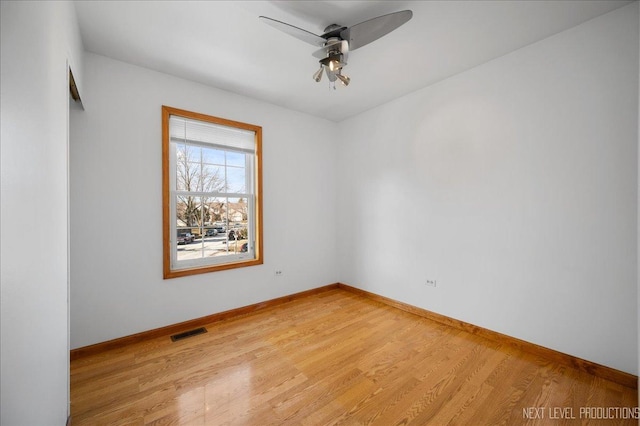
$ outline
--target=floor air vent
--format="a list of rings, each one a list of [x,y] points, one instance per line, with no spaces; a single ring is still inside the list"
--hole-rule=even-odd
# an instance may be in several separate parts
[[[188,338],[197,335],[202,334],[207,332],[207,330],[203,327],[191,330],[177,334],[171,336],[171,339],[173,342]]]

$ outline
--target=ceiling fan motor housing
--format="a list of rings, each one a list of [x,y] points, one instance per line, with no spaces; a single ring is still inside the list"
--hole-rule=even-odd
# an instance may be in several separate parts
[[[348,64],[344,59],[342,48],[342,39],[337,37],[333,37],[328,39],[325,46],[329,46],[326,52],[326,57],[319,61],[322,65],[329,66],[333,62],[339,65],[339,69]]]
[[[340,33],[348,27],[344,27],[337,24],[331,24],[324,29],[325,33],[320,37],[327,39],[336,37],[340,37]]]

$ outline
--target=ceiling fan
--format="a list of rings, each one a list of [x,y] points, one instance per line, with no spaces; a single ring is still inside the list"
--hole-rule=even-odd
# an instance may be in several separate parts
[[[323,35],[318,35],[292,25],[264,16],[258,17],[261,21],[298,39],[321,48],[314,52],[313,56],[319,59],[320,69],[313,74],[313,78],[316,82],[320,82],[324,70],[335,90],[335,81],[339,80],[346,87],[350,82],[350,78],[342,73],[343,68],[347,65],[347,57],[349,52],[366,45],[378,39],[396,29],[411,19],[413,14],[411,10],[404,10],[380,16],[357,24],[350,27],[346,27],[336,24],[332,24],[326,27]]]

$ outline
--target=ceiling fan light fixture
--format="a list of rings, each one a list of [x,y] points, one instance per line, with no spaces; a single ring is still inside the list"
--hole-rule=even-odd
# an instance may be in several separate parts
[[[319,70],[314,73],[313,78],[316,82],[320,82],[321,78],[322,80],[323,70],[323,66],[321,65],[319,69]]]
[[[330,83],[334,83],[337,79],[336,76],[336,72],[331,71],[329,68],[330,67],[325,66],[324,68],[328,79]]]
[[[347,64],[341,61],[343,59],[341,54],[334,54],[327,57],[319,61],[323,65],[327,67],[330,71],[335,72],[339,70]]]
[[[336,76],[341,82],[344,86],[348,86],[350,82],[350,78],[347,76],[337,73]]]

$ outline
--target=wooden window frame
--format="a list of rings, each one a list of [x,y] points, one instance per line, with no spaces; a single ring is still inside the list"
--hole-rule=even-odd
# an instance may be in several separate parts
[[[258,126],[208,115],[162,105],[162,180],[163,224],[163,275],[165,279],[251,266],[263,264],[262,195],[262,127]],[[175,217],[171,217],[171,187],[170,183],[171,167],[170,133],[169,124],[171,116],[175,116],[235,128],[251,131],[255,133],[255,155],[254,177],[255,211],[253,216],[255,223],[254,257],[250,259],[178,269],[172,269],[172,255],[171,220],[176,221]]]

